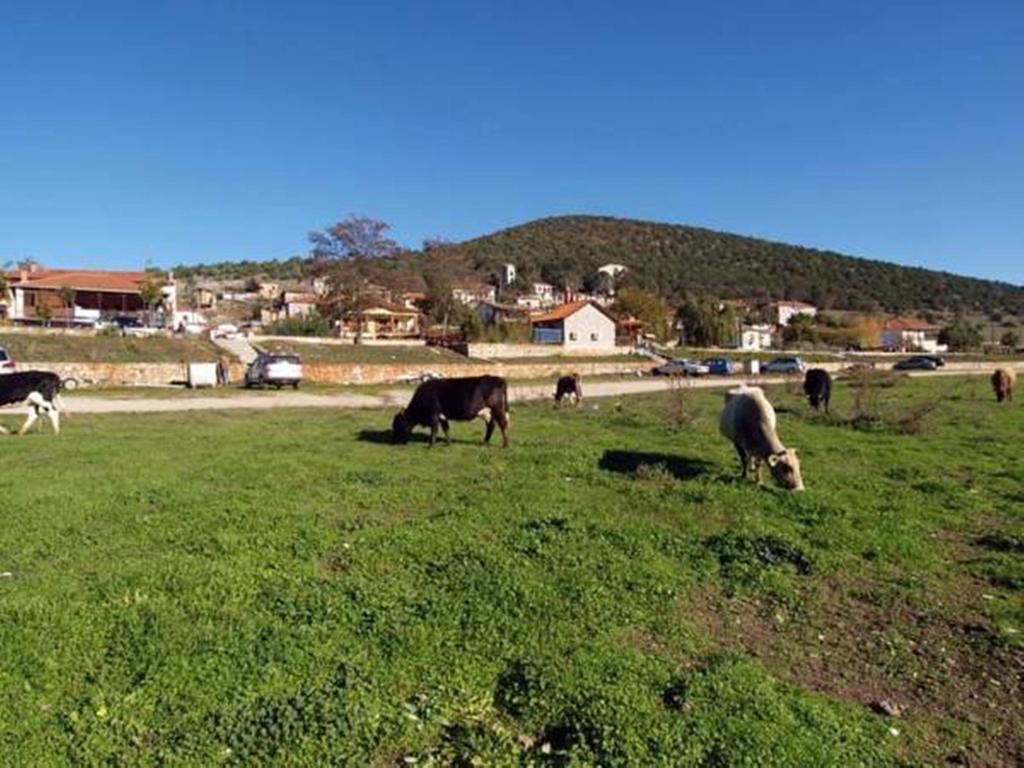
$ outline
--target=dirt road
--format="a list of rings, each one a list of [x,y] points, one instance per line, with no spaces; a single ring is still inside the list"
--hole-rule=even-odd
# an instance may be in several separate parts
[[[397,387],[374,394],[351,393],[317,394],[289,391],[273,393],[247,393],[243,391],[233,395],[146,397],[117,397],[77,395],[64,398],[67,412],[72,413],[117,413],[244,409],[260,410],[278,408],[340,408],[353,409],[387,407],[399,407],[408,403],[413,387]],[[656,392],[678,386],[699,388],[736,386],[744,380],[740,376],[729,380],[715,379],[699,379],[675,380],[662,378],[584,383],[585,398],[593,398]],[[554,384],[532,385],[518,385],[511,383],[510,398],[513,402],[519,401],[551,399],[553,395]],[[758,383],[778,383],[784,380],[780,377],[758,377]]]

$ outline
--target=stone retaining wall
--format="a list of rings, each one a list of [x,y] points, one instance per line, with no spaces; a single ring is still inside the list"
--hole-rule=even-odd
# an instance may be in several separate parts
[[[538,363],[406,364],[303,363],[306,381],[336,384],[363,384],[392,383],[428,371],[447,377],[483,375],[487,374],[504,376],[510,379],[552,378],[557,375],[575,372],[584,377],[607,375],[627,375],[648,371],[654,363],[641,357],[628,363],[567,361],[560,363]],[[186,363],[59,363],[31,362],[20,364],[20,370],[45,370],[54,372],[64,379],[73,378],[81,386],[156,386],[187,381]],[[1024,373],[1024,362],[950,362],[939,371],[947,374],[964,373],[987,373],[998,367],[1008,367]],[[232,381],[241,381],[246,366],[234,362],[231,366]],[[817,363],[812,365],[834,372],[846,367],[847,363]],[[889,365],[879,365],[879,370],[889,370]]]
[[[635,363],[584,363],[579,362],[523,364],[461,364],[447,365],[425,364],[420,365],[400,364],[345,364],[308,362],[303,364],[304,374],[307,380],[320,383],[351,384],[392,383],[405,377],[429,371],[444,377],[495,375],[516,379],[545,378],[575,372],[584,377],[602,375],[631,374],[651,368],[651,361],[639,360]]]

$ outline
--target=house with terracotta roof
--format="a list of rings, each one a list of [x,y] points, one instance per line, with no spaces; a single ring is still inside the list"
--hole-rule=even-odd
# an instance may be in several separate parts
[[[420,311],[384,301],[373,301],[362,313],[363,337],[368,339],[389,338],[413,338],[419,336],[421,331],[421,316]],[[341,337],[355,337],[358,332],[360,316],[353,314],[344,319],[339,329]]]
[[[904,317],[895,317],[886,321],[881,332],[881,344],[883,348],[890,350],[904,352],[914,351],[925,352],[934,354],[948,351],[948,345],[938,343],[938,337],[941,327],[914,318]]]
[[[559,345],[568,350],[591,350],[614,349],[616,340],[616,321],[605,310],[589,300],[578,300],[565,303],[546,312],[531,315],[532,338],[535,343]]]
[[[139,315],[147,309],[143,297],[143,289],[154,277],[147,272],[70,269],[52,269],[33,265],[6,275],[10,294],[8,315],[12,321],[24,324],[37,324],[47,320],[60,325],[90,325],[101,319],[121,315]],[[172,274],[162,287],[162,306],[169,317],[176,311],[176,289]]]

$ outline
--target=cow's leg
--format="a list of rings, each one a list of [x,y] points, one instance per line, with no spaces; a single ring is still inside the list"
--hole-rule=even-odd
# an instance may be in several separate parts
[[[446,443],[449,447],[451,444],[449,426],[448,420],[442,417],[440,421]]]
[[[830,414],[830,410],[829,406],[830,400],[830,394],[824,398],[824,409],[826,413],[826,414]]]
[[[23,435],[28,431],[38,418],[38,414],[36,406],[32,405],[29,409],[27,418],[20,430],[18,434]]]
[[[60,412],[55,406],[51,405],[47,410],[47,414],[54,430],[54,434],[60,435]]]
[[[748,462],[746,453],[742,447],[738,443],[734,443],[734,446],[737,452],[739,458],[741,469],[741,479],[746,479],[748,470]]]
[[[507,413],[503,411],[496,411],[492,420],[488,425],[489,431],[488,440],[493,429],[495,421],[502,433],[503,441],[503,447],[507,448],[509,443],[508,435],[509,427],[509,419]]]
[[[486,422],[484,441],[485,444],[489,444],[495,427],[496,419],[487,419]]]

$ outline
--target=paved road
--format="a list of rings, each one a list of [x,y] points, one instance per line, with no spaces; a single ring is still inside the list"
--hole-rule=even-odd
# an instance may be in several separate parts
[[[81,395],[64,398],[67,411],[71,413],[117,413],[244,409],[260,410],[279,408],[342,408],[350,409],[392,407],[399,407],[408,403],[412,387],[396,388],[373,394],[350,393],[316,394],[292,391],[249,393],[242,391],[232,395],[122,398]],[[783,376],[763,376],[751,377],[738,376],[727,379],[715,378],[691,379],[647,378],[632,380],[583,382],[586,399],[656,392],[678,387],[701,388],[721,388],[737,386],[742,383],[771,384],[785,383]],[[511,401],[543,400],[552,398],[554,384],[517,385],[513,381],[510,385]],[[990,371],[943,371],[930,373],[914,371],[913,376],[988,374]]]

